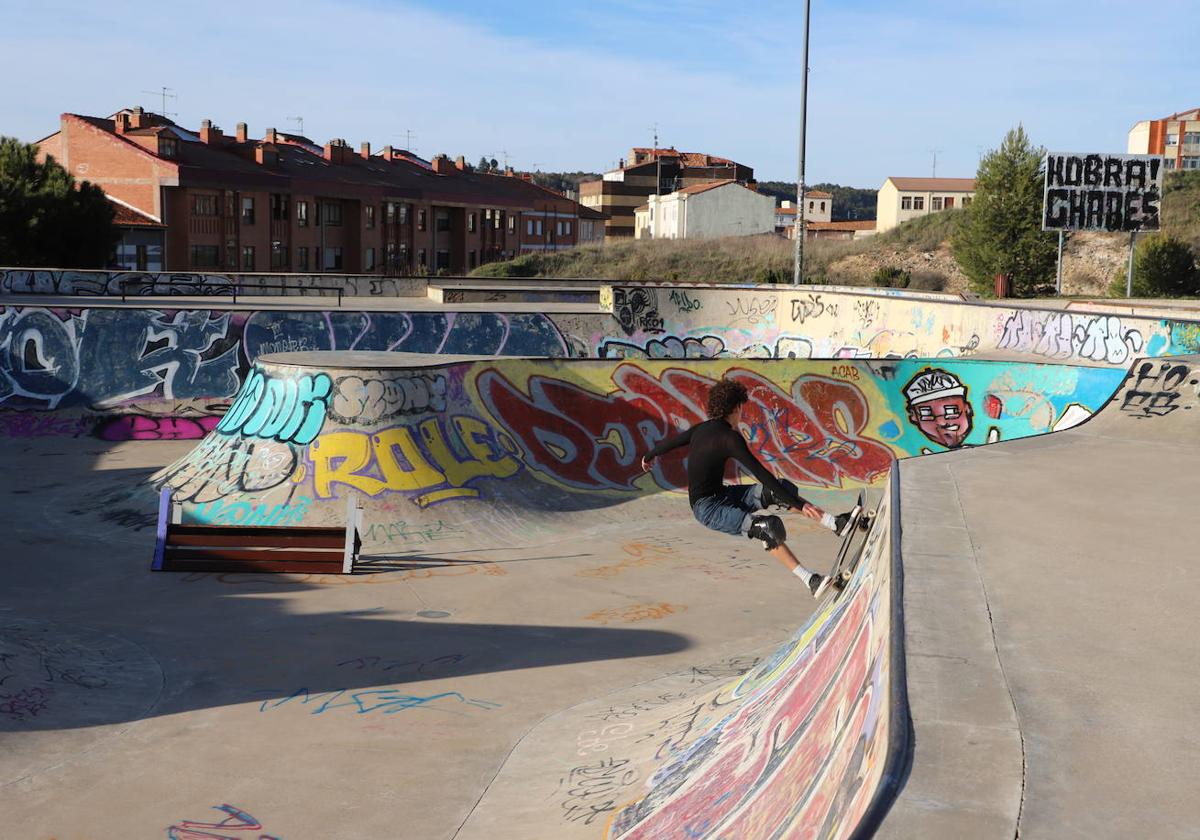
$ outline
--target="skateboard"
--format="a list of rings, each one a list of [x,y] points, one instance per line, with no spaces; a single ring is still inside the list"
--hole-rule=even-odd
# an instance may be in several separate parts
[[[857,535],[866,530],[862,527],[864,522],[869,524],[873,514],[866,509],[865,493],[860,490],[848,532],[845,535],[835,563],[830,573],[835,591],[839,591],[844,588],[849,581],[857,562],[858,556],[863,548],[861,542],[855,551],[851,550]]]

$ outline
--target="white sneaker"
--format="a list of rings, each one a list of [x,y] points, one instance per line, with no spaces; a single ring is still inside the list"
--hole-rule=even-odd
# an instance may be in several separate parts
[[[815,573],[810,576],[808,584],[810,591],[815,599],[819,599],[830,585],[834,581],[832,577]]]
[[[863,509],[856,504],[850,512],[838,515],[835,519],[837,536],[844,538],[850,531],[851,525],[860,514]]]

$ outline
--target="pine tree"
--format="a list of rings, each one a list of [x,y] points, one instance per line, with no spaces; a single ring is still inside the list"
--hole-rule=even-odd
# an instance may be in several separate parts
[[[12,138],[0,137],[0,265],[70,268],[104,268],[120,235],[113,225],[113,211],[101,188],[84,181],[76,188],[75,179],[51,157],[39,163],[37,147]]]
[[[1021,125],[1007,133],[999,149],[991,151],[982,159],[976,177],[974,198],[952,243],[954,256],[971,283],[972,290],[987,297],[994,293],[994,275],[1005,274],[1011,276],[1013,295],[1030,296],[1050,293],[1053,288],[1057,248],[1056,235],[1041,229],[1043,190],[1042,163],[1046,150],[1032,145]]]

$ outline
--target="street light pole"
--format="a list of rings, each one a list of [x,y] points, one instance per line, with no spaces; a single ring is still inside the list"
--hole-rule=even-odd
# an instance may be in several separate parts
[[[797,203],[794,236],[794,266],[793,285],[799,285],[803,278],[804,205],[805,197],[805,167],[807,96],[809,53],[810,0],[804,0],[804,18],[800,112],[800,127],[797,190]]]

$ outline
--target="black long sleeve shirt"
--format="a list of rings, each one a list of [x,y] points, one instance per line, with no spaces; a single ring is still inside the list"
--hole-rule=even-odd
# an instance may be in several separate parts
[[[744,438],[723,419],[710,419],[662,441],[645,456],[652,459],[684,445],[689,446],[687,467],[689,502],[693,507],[700,498],[720,492],[723,486],[726,462],[732,458],[742,465],[777,498],[785,500],[797,510],[805,505],[806,501],[779,482],[750,451]]]

